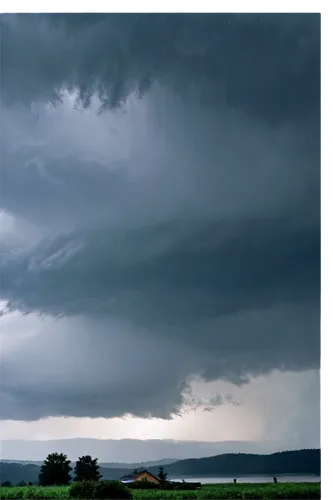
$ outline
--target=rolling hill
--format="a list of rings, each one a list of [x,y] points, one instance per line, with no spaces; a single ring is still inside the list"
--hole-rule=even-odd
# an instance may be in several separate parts
[[[223,454],[205,458],[181,460],[165,465],[164,469],[170,477],[188,477],[201,476],[205,477],[237,475],[262,475],[266,474],[273,475],[291,474],[298,475],[320,475],[321,465],[321,456],[319,448],[311,450],[304,450],[280,452],[268,455],[248,454],[241,453],[237,454]],[[40,467],[36,464],[26,464],[1,461],[0,466],[0,472],[1,482],[9,481],[13,484],[23,481],[37,483]],[[104,479],[118,479],[122,476],[133,471],[133,467],[122,468],[117,463],[118,467],[100,467],[100,471]],[[158,474],[159,465],[154,465],[148,469],[154,474]]]
[[[248,454],[224,454],[198,459],[186,459],[175,462],[164,467],[164,470],[168,473],[169,477],[182,476],[202,476],[245,475],[263,475],[267,474],[274,475],[284,474],[307,475],[320,475],[320,449],[315,450],[304,450],[280,452],[268,455]],[[158,468],[154,467],[149,469],[154,473],[157,473]]]

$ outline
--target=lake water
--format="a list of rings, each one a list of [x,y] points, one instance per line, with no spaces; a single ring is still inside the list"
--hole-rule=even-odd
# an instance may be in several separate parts
[[[233,483],[233,479],[236,478],[238,483],[273,483],[273,476],[261,475],[263,476],[255,475],[250,476],[237,476],[229,477],[225,476],[215,477],[205,477],[193,476],[173,477],[169,478],[174,481],[182,481],[183,478],[186,481],[197,482],[201,482],[202,484],[225,483]],[[314,475],[310,476],[290,475],[282,475],[277,477],[278,482],[318,482],[321,480],[320,476],[316,476]]]

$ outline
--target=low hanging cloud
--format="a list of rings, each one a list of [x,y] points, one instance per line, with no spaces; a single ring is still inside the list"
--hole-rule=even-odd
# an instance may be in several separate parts
[[[1,297],[11,311],[46,315],[47,320],[22,348],[4,352],[2,364],[2,418],[33,419],[49,416],[118,416],[126,414],[167,418],[182,411],[192,375],[208,380],[223,378],[237,384],[275,369],[297,371],[320,367],[320,129],[319,125],[320,45],[319,15],[126,16],[108,15],[32,16],[2,16],[2,109],[4,124],[1,140],[1,209],[16,222],[6,229],[1,254]],[[216,404],[232,402],[227,396],[219,396]],[[62,98],[55,108],[47,103],[53,98]],[[49,354],[59,345],[57,361]]]
[[[320,14],[159,14],[115,14],[107,15],[85,14],[53,15],[8,15],[2,17],[2,36],[3,98],[11,102],[18,99],[26,102],[48,99],[58,101],[62,88],[79,89],[79,99],[83,105],[89,105],[94,93],[98,94],[104,107],[113,108],[125,103],[130,94],[144,95],[156,81],[184,93],[190,91],[205,104],[213,107],[225,101],[231,106],[239,106],[248,113],[275,121],[284,121],[312,110],[318,110],[320,102]]]

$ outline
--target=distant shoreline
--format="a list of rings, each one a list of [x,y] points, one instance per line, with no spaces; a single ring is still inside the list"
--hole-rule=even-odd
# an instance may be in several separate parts
[[[272,477],[272,474],[264,473],[254,473],[242,474],[237,473],[231,475],[236,478],[239,477]],[[278,477],[298,476],[311,477],[320,477],[320,475],[319,474],[311,473],[302,474],[288,473],[282,473],[278,475],[280,476]],[[202,477],[215,477],[228,478],[232,476],[229,474],[218,474],[220,475],[213,474],[209,474],[205,473],[203,474],[199,474]],[[187,475],[183,475],[183,477],[197,477],[198,474],[186,474]]]

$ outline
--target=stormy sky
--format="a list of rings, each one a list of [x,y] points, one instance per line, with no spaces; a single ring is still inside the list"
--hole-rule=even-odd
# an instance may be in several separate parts
[[[1,230],[0,291],[1,378],[0,437],[4,439],[52,439],[73,437],[240,441],[275,442],[277,447],[319,447],[320,285],[320,16],[316,14],[90,14],[14,15],[1,15],[1,165],[0,190]]]

